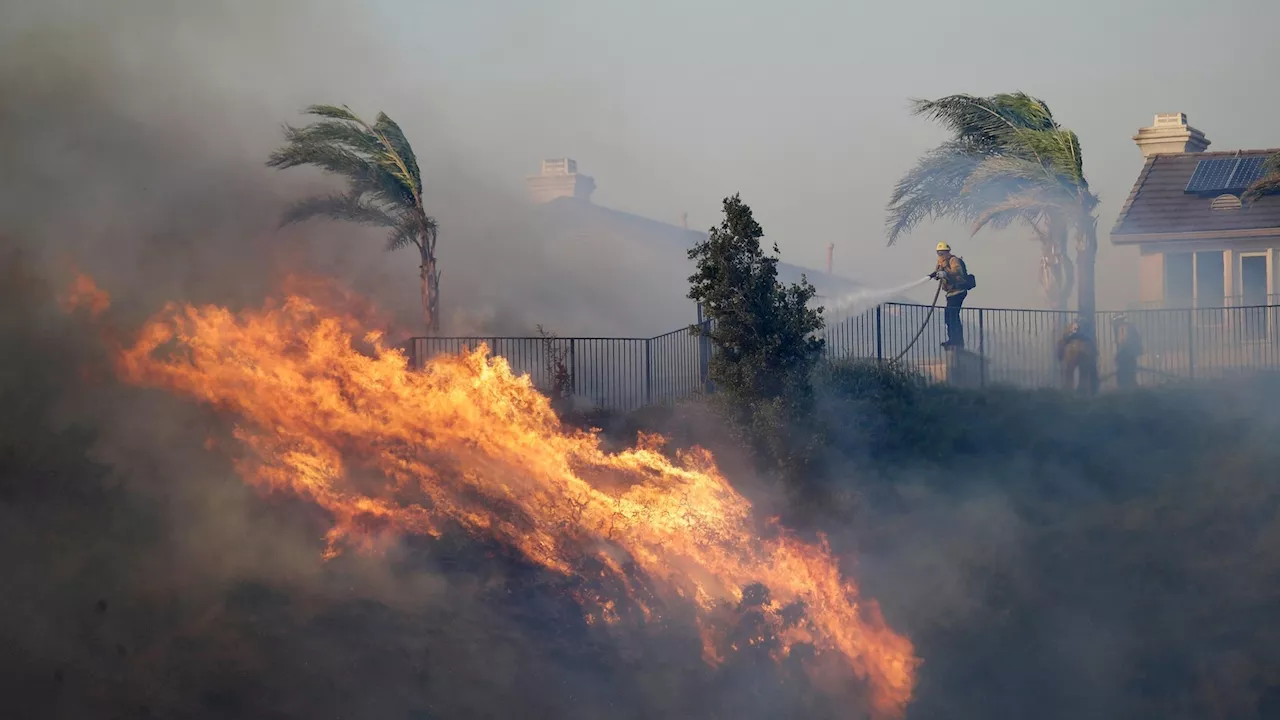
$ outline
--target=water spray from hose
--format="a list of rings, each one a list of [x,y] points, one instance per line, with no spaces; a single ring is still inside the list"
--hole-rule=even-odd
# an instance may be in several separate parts
[[[932,280],[931,276],[927,276],[902,285],[884,289],[863,288],[848,294],[831,303],[826,309],[829,319],[838,320],[859,314],[881,303],[926,283]]]

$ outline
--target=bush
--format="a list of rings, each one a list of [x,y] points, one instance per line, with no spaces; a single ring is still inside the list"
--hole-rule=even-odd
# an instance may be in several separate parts
[[[708,335],[715,349],[709,364],[710,377],[716,387],[715,402],[765,469],[793,478],[807,469],[816,445],[810,425],[813,405],[811,374],[823,355],[824,341],[814,335],[822,326],[821,312],[807,306],[816,290],[806,281],[786,287],[777,280],[777,246],[769,256],[762,249],[763,228],[754,220],[751,209],[736,195],[723,201],[725,220],[687,253],[698,264],[688,297],[700,303],[710,327],[692,326],[694,334]]]

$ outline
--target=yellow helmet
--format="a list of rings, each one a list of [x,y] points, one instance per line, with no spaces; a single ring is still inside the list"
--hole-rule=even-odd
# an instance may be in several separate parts
[[[945,242],[939,242],[936,247],[936,251],[951,251],[951,248],[949,244]]]

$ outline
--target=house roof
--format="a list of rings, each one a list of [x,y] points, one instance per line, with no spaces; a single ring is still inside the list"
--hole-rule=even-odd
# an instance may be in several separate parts
[[[1220,239],[1280,235],[1280,195],[1269,195],[1236,210],[1219,210],[1212,208],[1214,196],[1184,192],[1200,160],[1216,158],[1267,157],[1280,151],[1276,149],[1159,154],[1148,157],[1121,211],[1111,234],[1113,244],[1130,244],[1166,240]]]
[[[584,240],[597,233],[630,242],[637,246],[654,248],[658,253],[678,262],[682,272],[688,263],[686,251],[707,237],[707,233],[600,206],[577,198],[561,197],[544,204],[549,216],[557,226],[572,233],[581,233]],[[779,282],[786,284],[798,282],[803,274],[822,296],[838,296],[858,290],[862,285],[848,278],[779,261],[777,266]],[[687,272],[679,280],[684,281]]]

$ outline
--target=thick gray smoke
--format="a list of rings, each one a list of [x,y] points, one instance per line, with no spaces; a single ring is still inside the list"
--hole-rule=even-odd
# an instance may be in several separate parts
[[[319,221],[277,230],[281,210],[291,199],[330,188],[332,181],[306,169],[281,173],[263,167],[265,156],[281,141],[280,124],[306,122],[297,112],[310,103],[346,104],[366,115],[386,110],[404,126],[420,158],[428,198],[442,229],[440,252],[447,333],[527,334],[536,323],[561,333],[627,334],[639,299],[683,298],[681,254],[638,253],[609,237],[564,237],[504,179],[480,178],[469,172],[470,158],[454,153],[455,139],[442,132],[432,112],[434,88],[404,62],[411,49],[389,46],[378,27],[353,5],[333,2],[210,3],[125,0],[108,4],[70,0],[37,3],[3,0],[0,33],[0,233],[51,263],[69,254],[120,299],[146,306],[173,299],[228,302],[254,301],[274,286],[285,269],[339,276],[393,311],[409,331],[418,331],[417,259],[411,251],[384,253],[380,233],[356,226]],[[673,278],[672,287],[632,288],[618,280],[624,269],[628,277]],[[529,171],[536,171],[542,148],[529,148]]]

